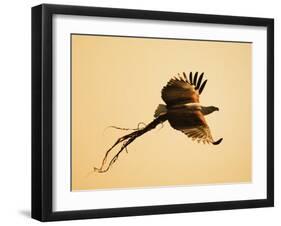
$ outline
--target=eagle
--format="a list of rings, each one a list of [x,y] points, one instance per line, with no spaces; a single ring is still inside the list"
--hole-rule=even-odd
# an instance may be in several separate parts
[[[208,80],[202,82],[204,73],[203,71],[198,78],[198,71],[193,75],[190,71],[189,80],[184,71],[182,75],[178,74],[178,77],[171,78],[165,87],[162,90],[162,98],[166,105],[160,104],[156,110],[154,116],[156,118],[162,115],[167,115],[167,119],[171,127],[182,132],[193,140],[198,142],[207,143],[211,143],[217,145],[222,142],[222,138],[216,141],[213,140],[210,129],[206,121],[204,116],[209,114],[215,111],[219,111],[219,108],[214,106],[202,106],[199,101],[199,97],[203,90]]]
[[[154,114],[154,120],[142,128],[131,129],[111,126],[113,128],[123,130],[134,130],[134,131],[119,138],[106,152],[100,168],[94,167],[94,171],[101,173],[107,172],[117,159],[122,152],[127,149],[128,145],[132,143],[135,139],[152,130],[158,125],[168,121],[171,127],[184,133],[186,136],[199,143],[217,145],[222,142],[223,138],[216,140],[213,139],[210,129],[206,121],[204,116],[210,114],[215,111],[219,111],[219,108],[214,106],[202,106],[199,101],[199,98],[206,85],[207,80],[203,80],[204,72],[198,76],[198,72],[194,73],[190,72],[188,78],[185,72],[173,77],[168,82],[163,88],[161,92],[161,96],[165,104],[159,104]],[[118,144],[122,144],[119,150],[113,157],[107,165],[107,160],[110,153]]]

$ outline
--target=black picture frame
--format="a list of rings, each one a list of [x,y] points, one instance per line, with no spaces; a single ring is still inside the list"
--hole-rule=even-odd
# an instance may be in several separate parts
[[[185,13],[153,11],[136,10],[128,9],[106,8],[74,6],[43,4],[32,8],[32,218],[42,221],[71,220],[75,219],[98,218],[173,213],[203,211],[237,209],[248,208],[267,207],[274,206],[274,20],[267,18],[259,18]],[[262,26],[267,28],[267,199],[216,202],[187,204],[172,204],[168,205],[102,209],[86,210],[79,210],[55,212],[52,209],[53,196],[52,195],[52,123],[53,97],[52,90],[53,86],[52,81],[52,19],[54,14],[75,15],[106,17],[144,19],[151,20],[174,21],[233,25]]]

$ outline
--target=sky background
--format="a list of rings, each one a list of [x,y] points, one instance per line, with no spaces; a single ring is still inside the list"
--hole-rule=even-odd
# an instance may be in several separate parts
[[[195,185],[229,183],[243,183],[251,181],[251,72],[251,43],[241,43],[206,41],[178,40],[80,35],[72,35],[72,190],[82,190],[168,186]],[[152,121],[154,112],[158,105],[163,102],[161,98],[161,90],[172,76],[184,72],[204,72],[208,82],[200,98],[200,103],[205,106],[212,105],[219,107],[220,111],[207,116],[206,119],[215,140],[223,136],[223,142],[218,146],[198,144],[189,139],[182,133],[171,128],[168,122],[164,123],[163,128],[160,126],[137,139],[128,148],[128,154],[124,151],[119,158],[108,172],[101,174],[93,172],[93,167],[99,167],[106,151],[116,140],[128,132],[105,128],[112,125],[121,127],[136,128],[139,122],[148,123]],[[116,148],[114,153],[120,149]]]

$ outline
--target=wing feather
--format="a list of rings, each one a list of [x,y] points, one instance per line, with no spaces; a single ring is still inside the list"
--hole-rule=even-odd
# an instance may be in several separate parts
[[[170,124],[173,128],[182,132],[194,141],[200,142],[207,143],[212,143],[216,142],[214,141],[209,127],[207,124],[203,114],[199,110],[195,111],[191,111],[186,109],[187,108],[184,108],[180,109],[174,109],[169,110],[168,119],[168,120]]]
[[[203,76],[204,73],[201,73],[198,80],[198,72],[195,73],[194,77],[193,79],[192,72],[190,72],[189,77],[189,82],[185,73],[183,72],[182,76],[178,73],[178,77],[174,77],[168,81],[167,85],[163,87],[162,92],[162,98],[165,103],[169,106],[181,104],[194,103],[199,103],[199,96],[200,94],[203,90],[207,80],[205,80],[201,87],[201,83]]]

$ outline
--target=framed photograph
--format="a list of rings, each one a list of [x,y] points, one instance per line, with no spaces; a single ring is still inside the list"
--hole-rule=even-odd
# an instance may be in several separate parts
[[[32,217],[41,221],[47,221],[156,214],[265,207],[274,206],[274,19],[260,18],[122,9],[42,4],[32,8]]]

